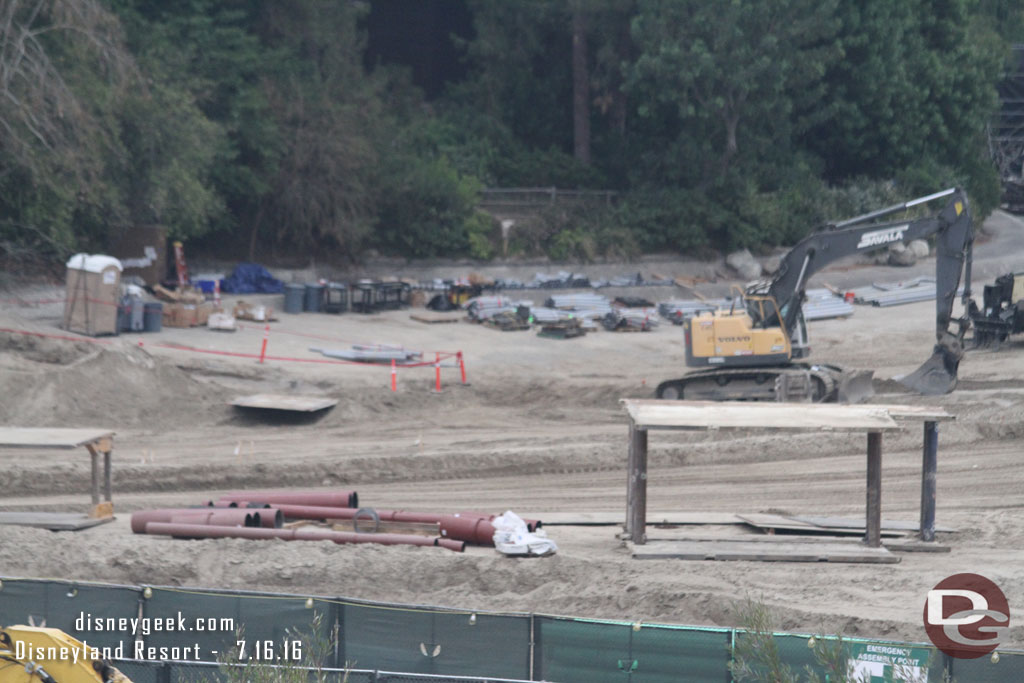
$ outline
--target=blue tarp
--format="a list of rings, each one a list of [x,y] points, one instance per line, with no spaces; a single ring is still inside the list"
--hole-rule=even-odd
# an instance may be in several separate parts
[[[283,283],[275,278],[261,265],[250,263],[241,263],[236,266],[232,275],[221,281],[221,290],[226,293],[283,293]]]

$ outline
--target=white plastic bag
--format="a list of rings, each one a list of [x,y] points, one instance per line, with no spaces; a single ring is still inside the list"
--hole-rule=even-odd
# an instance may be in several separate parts
[[[525,521],[511,511],[508,511],[492,520],[495,532],[493,537],[495,548],[499,553],[511,556],[544,556],[557,552],[557,546],[551,539],[547,538],[546,533],[542,530],[530,532]]]

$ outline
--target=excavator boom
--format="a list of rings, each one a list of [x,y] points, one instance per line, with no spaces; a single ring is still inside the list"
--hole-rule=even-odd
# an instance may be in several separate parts
[[[783,258],[771,281],[753,284],[744,294],[745,306],[739,310],[700,315],[685,324],[687,365],[703,369],[682,378],[661,383],[656,394],[662,398],[678,398],[766,400],[856,401],[870,395],[870,374],[846,372],[833,366],[792,362],[810,355],[802,311],[808,279],[829,264],[852,255],[876,251],[891,244],[936,236],[936,343],[931,357],[916,371],[901,380],[904,385],[923,394],[947,393],[955,387],[959,362],[963,354],[963,337],[969,326],[967,314],[954,322],[952,312],[962,276],[965,272],[964,309],[969,310],[973,229],[967,196],[960,188],[949,189],[828,225],[800,240]],[[896,221],[878,222],[894,214],[939,199],[947,199],[946,205],[933,215]],[[952,322],[959,323],[959,331],[951,330]]]

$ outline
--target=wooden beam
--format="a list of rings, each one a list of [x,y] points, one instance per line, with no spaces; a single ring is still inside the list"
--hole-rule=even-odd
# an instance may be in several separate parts
[[[638,428],[675,430],[692,429],[761,429],[795,431],[862,432],[876,432],[899,429],[898,425],[882,406],[866,405],[808,404],[757,402],[674,401],[639,399],[623,399],[622,403]]]
[[[91,489],[92,503],[94,506],[100,503],[99,465],[99,453],[91,443],[84,445],[90,454],[91,464]]]
[[[103,452],[104,464],[104,501],[112,501],[112,453],[110,449]]]
[[[881,479],[882,433],[873,432],[868,434],[867,441],[867,485],[866,508],[866,543],[869,547],[876,548],[881,547]]]
[[[630,470],[629,487],[631,491],[630,502],[630,507],[627,513],[629,531],[630,537],[634,544],[642,544],[646,542],[646,520],[648,437],[646,430],[634,427],[631,423],[630,436],[630,448],[633,458],[633,465]]]
[[[933,421],[925,421],[923,429],[923,453],[921,499],[920,520],[920,537],[923,542],[934,542],[935,538],[936,495],[937,477],[937,452],[938,424]]]

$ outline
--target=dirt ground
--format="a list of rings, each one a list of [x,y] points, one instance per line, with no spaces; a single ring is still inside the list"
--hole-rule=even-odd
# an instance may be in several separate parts
[[[268,362],[167,348],[160,343],[246,353],[258,353],[264,331],[255,325],[230,334],[201,329],[166,329],[158,335],[122,335],[102,345],[0,333],[0,423],[15,426],[105,427],[115,430],[114,479],[116,522],[76,533],[0,526],[0,574],[15,576],[304,592],[479,609],[527,611],[668,623],[735,625],[734,609],[747,595],[771,605],[782,629],[925,641],[921,618],[926,590],[956,572],[980,572],[1002,586],[1014,608],[1024,603],[1024,340],[994,352],[970,352],[961,365],[959,388],[948,396],[926,398],[905,394],[888,378],[911,371],[930,355],[934,326],[933,302],[886,309],[858,307],[852,318],[809,323],[814,359],[875,370],[877,401],[945,406],[957,419],[940,430],[937,522],[958,530],[938,539],[953,549],[948,554],[904,553],[894,565],[657,561],[634,561],[612,527],[549,527],[561,551],[553,557],[525,560],[504,559],[491,549],[471,548],[462,556],[441,549],[226,540],[186,541],[131,535],[128,513],[146,507],[199,504],[230,488],[274,486],[356,488],[364,506],[447,512],[508,509],[544,520],[545,513],[625,512],[627,422],[618,399],[650,396],[656,383],[685,372],[681,328],[666,324],[649,333],[596,333],[575,340],[552,340],[527,332],[504,333],[471,324],[424,325],[402,310],[369,316],[283,315],[270,332],[268,354],[320,359],[309,347],[341,348],[356,342],[395,343],[426,352],[462,350],[470,384],[461,386],[457,369],[446,363],[443,393],[433,394],[433,368],[399,369],[396,393],[391,393],[389,368],[334,364]],[[672,512],[783,512],[808,515],[857,516],[864,512],[865,461],[862,435],[656,434],[650,438],[649,516]],[[0,450],[0,508],[84,510],[88,505],[89,461],[83,452]],[[884,440],[883,517],[916,521],[919,506],[921,432],[914,427]],[[240,415],[227,405],[230,398],[259,391],[334,396],[340,403],[318,422],[271,423]],[[999,212],[985,224],[990,236],[976,247],[975,288],[1024,264],[1024,221]],[[910,269],[857,266],[834,267],[811,282],[850,286],[932,273],[933,259]],[[16,306],[5,293],[0,327],[59,334],[60,305]],[[707,266],[680,261],[621,265],[621,273],[640,268],[684,276]],[[755,532],[734,526],[689,528],[687,534],[734,535]],[[629,292],[660,300],[689,294],[667,286]],[[17,291],[25,299],[49,297],[58,291],[39,285]],[[1004,647],[1024,648],[1024,629],[1016,625]],[[729,283],[721,281],[700,290],[713,295]],[[280,297],[247,297],[268,302],[280,308]],[[544,292],[521,293],[540,303]]]

